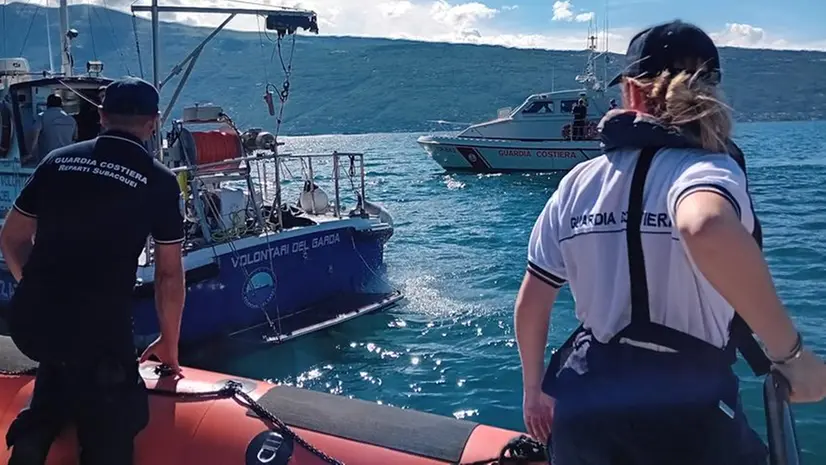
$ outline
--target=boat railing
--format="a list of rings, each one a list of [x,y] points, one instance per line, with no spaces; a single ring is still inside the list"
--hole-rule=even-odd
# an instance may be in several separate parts
[[[355,152],[309,153],[276,153],[270,152],[250,155],[217,162],[187,165],[171,168],[182,184],[185,211],[195,215],[186,214],[191,228],[197,228],[197,238],[188,233],[184,248],[184,253],[247,237],[257,236],[349,217],[369,218],[365,206],[366,192],[364,154]],[[236,190],[243,183],[249,195],[246,206],[233,214],[244,214],[242,218],[223,223],[221,219],[226,216],[220,200],[216,201],[209,193],[220,195],[223,189]],[[147,242],[144,265],[151,265],[154,260],[154,244]],[[296,207],[303,220],[295,223]],[[293,215],[292,221],[286,220],[285,215]],[[326,193],[332,191],[332,199]]]
[[[308,214],[315,216],[329,216],[340,220],[345,215],[343,207],[348,200],[356,205],[348,215],[365,216],[364,201],[366,194],[364,153],[335,151],[331,153],[309,153],[305,154],[283,153],[275,156],[276,162],[273,166],[276,170],[277,183],[273,205],[281,205],[284,198],[299,198],[299,207]],[[328,195],[324,191],[325,181],[333,196],[330,208],[326,208],[326,202],[323,198],[320,205],[316,205],[316,191],[320,189],[319,197]],[[300,176],[295,175],[292,169],[297,164],[301,172]],[[290,187],[297,184],[299,192],[290,192]],[[276,214],[282,215],[280,208]],[[280,216],[277,224],[282,224]]]
[[[790,403],[790,386],[788,381],[780,372],[772,371],[764,381],[764,407],[766,419],[768,444],[769,448],[769,465],[801,465],[800,450],[796,432],[795,422]]]

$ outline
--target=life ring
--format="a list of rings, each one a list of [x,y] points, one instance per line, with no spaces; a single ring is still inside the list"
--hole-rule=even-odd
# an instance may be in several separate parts
[[[6,105],[0,105],[0,157],[4,157],[7,156],[11,148],[12,123],[11,113]]]

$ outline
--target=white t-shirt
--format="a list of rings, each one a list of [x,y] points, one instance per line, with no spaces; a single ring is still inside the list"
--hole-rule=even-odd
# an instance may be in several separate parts
[[[577,317],[599,342],[606,343],[631,322],[630,286],[625,225],[633,170],[640,150],[617,150],[578,165],[563,178],[535,223],[529,242],[528,271],[557,288],[568,282],[574,297]],[[753,232],[754,218],[743,171],[728,154],[712,154],[698,149],[661,149],[653,161],[645,184],[643,217],[641,227],[652,322],[661,324],[702,339],[722,349],[728,342],[728,328],[734,313],[732,308],[696,269],[674,225],[676,206],[686,194],[700,190],[715,191],[731,201],[748,231]]]

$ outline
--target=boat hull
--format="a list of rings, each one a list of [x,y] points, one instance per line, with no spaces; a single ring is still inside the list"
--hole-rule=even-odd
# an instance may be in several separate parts
[[[384,245],[394,231],[390,226],[359,219],[348,219],[335,221],[270,235],[241,239],[232,244],[224,244],[192,252],[184,258],[187,292],[181,327],[181,345],[188,346],[255,327],[267,326],[259,332],[260,339],[273,338],[284,340],[308,327],[325,327],[324,322],[346,320],[341,316],[379,309],[374,304],[383,302],[394,303],[392,290],[384,279]],[[144,347],[158,336],[159,331],[156,313],[153,267],[139,267],[133,310],[135,341],[137,346]],[[7,305],[14,291],[13,279],[7,269],[0,270],[0,305]]]
[[[447,171],[490,173],[501,172],[563,172],[568,171],[578,164],[601,154],[600,142],[596,140],[576,141],[557,140],[537,141],[527,141],[496,139],[480,139],[453,137],[422,136],[417,141],[433,159]]]
[[[146,363],[140,370],[150,392],[150,412],[148,425],[135,439],[135,464],[268,465],[319,465],[332,463],[312,453],[283,431],[272,430],[240,400],[218,396],[195,397],[193,393],[211,392],[225,386],[228,380],[235,381],[252,400],[289,427],[290,431],[331,458],[347,465],[431,465],[457,463],[493,463],[511,439],[518,437],[520,433],[473,422],[288,386],[278,386],[265,382],[185,367],[181,378],[159,377],[154,363]],[[29,404],[35,379],[30,375],[0,375],[0,398],[5,400],[0,407],[0,430],[6,431],[18,412]],[[67,427],[50,448],[48,463],[77,464],[78,445],[75,432]],[[0,373],[25,369],[36,365],[15,350],[9,338],[0,337]],[[0,463],[8,462],[10,450],[0,447]],[[548,462],[525,460],[525,465]]]

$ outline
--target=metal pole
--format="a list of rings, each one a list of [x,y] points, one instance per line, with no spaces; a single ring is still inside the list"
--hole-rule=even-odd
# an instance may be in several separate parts
[[[283,228],[283,220],[281,208],[281,194],[280,171],[280,160],[278,156],[277,147],[274,150],[275,156],[274,160],[275,166],[274,165],[275,177],[275,185],[276,191],[273,206],[275,210],[277,220],[276,231],[281,231]]]
[[[227,24],[237,15],[232,14],[226,19],[207,36],[191,53],[178,64],[173,69],[168,76],[161,81],[158,85],[162,87],[166,85],[166,83],[176,75],[182,71],[184,65],[191,60],[197,60],[202,50],[218,33],[222,31]]]
[[[364,159],[363,154],[359,156],[360,163],[361,185],[361,195],[362,199],[360,211],[360,215],[364,215],[365,211],[365,207],[364,202],[366,201],[365,194],[365,172]]]
[[[334,177],[335,187],[335,215],[337,218],[341,218],[340,211],[340,191],[339,174],[340,170],[339,168],[340,164],[338,152],[333,152]]]
[[[160,60],[159,53],[159,21],[158,0],[152,0],[151,9],[153,64],[153,84],[160,94],[161,91],[160,82],[160,68],[159,64]],[[163,149],[161,132],[162,126],[160,120],[155,130],[154,143],[157,153],[157,159],[163,160]]]
[[[160,90],[159,49],[159,44],[158,40],[159,36],[159,23],[158,0],[152,0],[151,20],[152,34],[153,60],[153,85]]]
[[[314,191],[315,193],[314,184],[314,177],[312,159],[308,159],[309,171],[310,190],[311,206],[311,213],[316,214],[315,204],[314,199]]]

